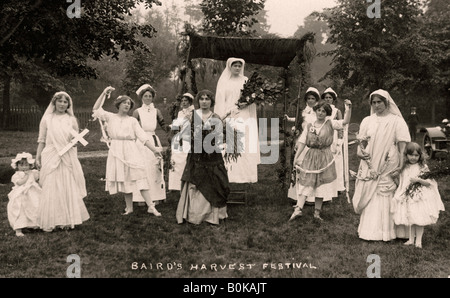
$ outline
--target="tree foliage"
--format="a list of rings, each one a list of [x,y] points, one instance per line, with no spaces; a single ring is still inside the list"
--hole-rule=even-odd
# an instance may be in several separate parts
[[[36,0],[31,7],[29,1],[22,0],[18,1],[7,0],[2,2],[0,7],[2,35],[9,37],[0,46],[0,62],[3,72],[11,73],[17,66],[16,60],[21,58],[32,59],[41,59],[42,63],[49,67],[58,75],[69,75],[85,77],[95,77],[95,70],[89,67],[86,63],[87,58],[99,59],[105,55],[117,58],[120,50],[132,50],[144,46],[136,37],[141,35],[147,37],[152,37],[155,32],[154,28],[148,24],[141,25],[124,22],[125,16],[140,3],[144,3],[149,7],[160,2],[156,0],[138,0],[134,1],[124,0],[105,1],[101,0],[86,1],[82,2],[81,18],[69,18],[67,14],[68,4],[64,1],[42,1]]]
[[[338,0],[338,5],[321,13],[315,13],[315,17],[327,21],[330,31],[328,42],[337,47],[326,53],[333,58],[333,64],[331,69],[325,76],[343,81],[341,89],[350,90],[355,94],[362,94],[366,95],[375,89],[382,88],[394,93],[400,105],[406,110],[408,106],[427,107],[421,110],[425,120],[431,113],[431,121],[435,121],[435,107],[444,104],[444,99],[448,98],[450,85],[449,60],[450,26],[448,21],[450,17],[449,2],[445,0],[415,0],[381,1],[381,18],[370,18],[367,14],[368,4],[363,1]],[[441,109],[436,109],[438,116],[442,118]],[[448,102],[446,111],[450,110]]]
[[[255,30],[252,30],[252,26],[259,21],[255,17],[264,7],[265,0],[261,0],[257,1],[253,0],[203,0],[200,5],[204,16],[203,30],[208,33],[219,36],[247,36],[255,34]]]
[[[128,23],[124,20],[138,4],[144,4],[148,8],[161,3],[157,0],[117,0],[105,1],[101,0],[81,1],[81,10],[80,17],[69,18],[68,11],[70,4],[65,1],[23,0],[5,0],[0,2],[0,76],[3,82],[3,127],[7,125],[10,100],[10,87],[12,81],[30,82],[34,81],[39,84],[38,88],[53,92],[61,87],[61,77],[68,76],[74,77],[95,78],[97,74],[94,68],[88,64],[89,59],[99,60],[106,56],[110,56],[117,59],[121,51],[130,51],[139,48],[146,49],[145,45],[137,38],[141,36],[151,38],[155,33],[155,29],[149,24]]]
[[[426,71],[426,62],[418,67],[417,63],[411,63],[414,59],[415,45],[414,41],[418,29],[419,19],[422,15],[421,0],[399,0],[395,1],[381,0],[381,18],[370,18],[367,14],[368,5],[365,1],[337,0],[338,5],[315,15],[326,21],[330,29],[330,34],[328,42],[336,45],[336,49],[329,51],[329,55],[333,56],[333,67],[326,75],[333,78],[341,78],[345,86],[362,86],[370,89],[379,88],[389,89],[408,85],[422,72]]]

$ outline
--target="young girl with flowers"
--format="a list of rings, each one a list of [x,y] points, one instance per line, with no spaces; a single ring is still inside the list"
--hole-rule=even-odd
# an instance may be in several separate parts
[[[424,154],[420,145],[414,142],[411,142],[406,145],[403,157],[405,162],[400,174],[399,185],[395,193],[391,207],[391,211],[394,215],[393,218],[396,225],[406,225],[409,229],[409,239],[404,245],[414,245],[420,248],[422,247],[422,238],[424,230],[424,226],[428,225],[435,224],[439,216],[439,212],[445,209],[439,193],[437,184],[435,180],[426,177],[430,172],[425,162]]]

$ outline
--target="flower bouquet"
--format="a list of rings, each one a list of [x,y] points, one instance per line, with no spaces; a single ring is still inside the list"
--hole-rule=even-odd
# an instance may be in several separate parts
[[[233,139],[233,149],[232,151],[228,149],[227,148],[225,144],[225,149],[224,158],[225,163],[229,163],[232,161],[236,162],[237,160],[241,155],[239,152],[238,148],[243,148],[243,145],[240,138],[237,137],[238,135],[237,131],[232,127],[229,125],[224,124],[226,125],[223,125],[223,137],[224,143],[227,144],[227,137],[229,138],[231,135]]]
[[[450,175],[450,166],[448,160],[446,164],[442,162],[439,163],[436,168],[433,169],[433,171],[429,171],[425,168],[418,177],[418,178],[426,180],[429,179],[435,180],[442,177]],[[419,182],[413,182],[415,183],[410,183],[409,185],[405,191],[405,196],[409,198],[413,198],[419,193],[421,188],[422,188],[422,184]]]
[[[365,159],[365,163],[361,163],[359,170],[358,169],[357,179],[366,181],[371,180],[375,180],[384,172],[386,168],[389,163],[390,156],[388,151],[385,157],[383,165],[381,166],[379,171],[375,170],[371,162],[371,158]],[[361,136],[357,135],[355,140],[358,145],[363,153],[366,153],[366,149],[371,136]]]
[[[364,159],[365,163],[361,163],[360,167],[358,171],[357,178],[361,180],[373,180],[377,179],[379,174],[375,171],[373,167],[371,162],[371,158],[367,159]],[[366,153],[366,149],[370,138],[369,136],[363,136],[357,135],[355,140],[358,145],[363,153]]]
[[[236,104],[239,109],[242,103],[249,105],[255,103],[259,105],[269,104],[270,105],[274,104],[284,93],[287,89],[283,88],[283,81],[281,80],[276,83],[271,82],[270,80],[264,77],[256,72],[253,72],[249,80],[243,85],[243,89],[241,89],[241,95]]]

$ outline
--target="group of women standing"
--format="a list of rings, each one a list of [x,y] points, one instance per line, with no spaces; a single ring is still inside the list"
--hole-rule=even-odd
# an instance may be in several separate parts
[[[101,106],[115,88],[106,87],[93,106],[94,117],[102,121],[109,148],[106,167],[105,188],[110,194],[123,193],[125,198],[125,216],[133,212],[133,202],[144,201],[148,207],[148,213],[161,216],[156,208],[155,201],[165,200],[166,190],[163,172],[162,145],[155,133],[158,124],[167,131],[171,129],[178,131],[171,144],[171,161],[173,170],[169,172],[169,189],[180,190],[180,196],[176,212],[176,221],[181,224],[186,221],[195,224],[206,222],[216,225],[227,216],[227,200],[230,193],[230,183],[257,183],[257,167],[260,162],[256,108],[255,104],[237,104],[241,90],[247,79],[244,75],[244,59],[230,58],[218,82],[215,96],[210,90],[201,90],[195,97],[189,93],[183,94],[177,119],[169,127],[165,124],[161,112],[153,103],[156,92],[148,83],[142,86],[135,92],[143,105],[129,115],[135,103],[129,96],[121,95],[113,101],[118,113],[107,112]],[[362,121],[358,138],[367,141],[367,147],[358,146],[357,154],[361,161],[357,174],[352,202],[355,212],[360,215],[358,234],[361,239],[387,241],[397,238],[407,238],[410,234],[403,224],[395,225],[391,211],[392,200],[397,188],[396,178],[404,167],[403,151],[410,138],[408,127],[395,103],[387,91],[379,89],[370,95],[371,114]],[[294,162],[295,179],[288,196],[296,201],[290,221],[302,215],[305,202],[314,202],[314,218],[322,222],[321,211],[323,202],[338,196],[338,192],[346,190],[343,148],[347,148],[345,129],[351,118],[351,101],[344,99],[345,115],[335,106],[338,96],[334,89],[328,88],[321,95],[316,88],[310,87],[305,94],[305,107],[299,119],[286,118],[296,122],[301,131],[296,142]],[[87,193],[83,174],[75,146],[61,152],[78,132],[78,125],[73,113],[72,99],[66,92],[58,92],[53,97],[41,120],[35,166],[40,170],[39,182],[42,187],[38,225],[46,231],[51,231],[57,227],[73,227],[90,218],[83,201]],[[242,146],[239,159],[225,163],[224,156],[227,144],[223,141],[223,125],[228,125],[240,132]]]

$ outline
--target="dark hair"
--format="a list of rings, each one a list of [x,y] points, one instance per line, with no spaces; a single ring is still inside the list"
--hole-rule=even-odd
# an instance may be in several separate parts
[[[116,98],[118,99],[114,100],[114,105],[118,110],[121,103],[127,100],[130,100],[130,106],[131,104],[130,110],[133,109],[134,105],[134,101],[129,96],[125,95],[122,95],[118,97]]]
[[[143,96],[147,91],[150,91],[152,95],[153,99],[155,96],[156,92],[153,88],[149,86],[149,87],[146,88],[142,90],[141,91],[138,96],[138,97],[141,101]]]
[[[319,101],[320,99],[319,95],[315,92],[313,91],[309,91],[305,93],[304,100],[307,101],[308,94],[309,95],[313,95],[316,99],[316,101]]]
[[[332,110],[331,106],[327,103],[325,101],[321,100],[313,107],[313,111],[317,111],[318,109],[323,108],[326,112],[327,116],[331,116],[332,112]]]
[[[322,93],[321,98],[324,99],[325,99],[325,97],[328,93],[333,99],[333,103],[336,102],[337,98],[335,93],[331,92],[324,92],[326,93]]]
[[[387,107],[388,106],[388,102],[387,99],[383,96],[379,94],[375,93],[376,94],[372,94],[370,98],[370,104],[372,104],[373,98],[376,96],[380,98],[384,103]]]
[[[16,165],[16,170],[18,170],[19,161],[20,162],[23,160],[25,160],[29,166],[30,170],[31,169],[35,166],[34,165],[33,163],[29,163],[27,159],[28,158],[23,157],[25,158],[23,158],[19,160],[15,163]]]
[[[180,99],[180,103],[182,99],[185,98],[189,101],[190,104],[192,104],[193,100],[191,97],[187,96],[182,96]]]
[[[200,91],[199,91],[195,98],[198,105],[200,99],[203,95],[207,95],[208,97],[211,101],[211,106],[212,108],[215,104],[215,100],[214,95],[210,90],[205,89]]]
[[[234,66],[232,65],[238,63],[241,64],[242,67],[243,63],[239,60],[235,60],[237,61],[232,62],[230,66]]]
[[[416,150],[419,155],[419,157],[418,164],[422,167],[424,167],[426,164],[425,159],[426,155],[423,151],[421,147],[418,143],[414,142],[408,142],[405,147],[403,155],[404,160],[403,167],[404,168],[408,162],[407,155],[409,155],[413,154]]]

